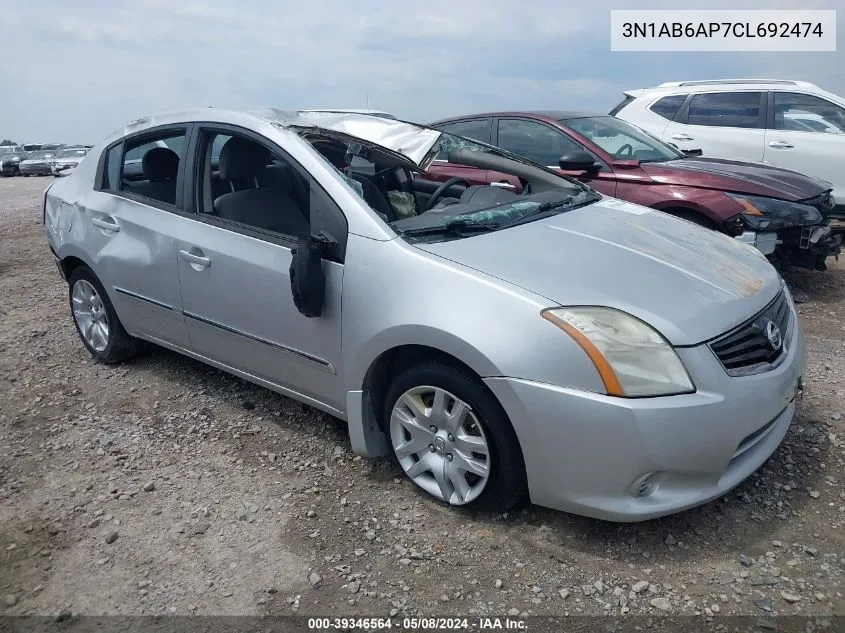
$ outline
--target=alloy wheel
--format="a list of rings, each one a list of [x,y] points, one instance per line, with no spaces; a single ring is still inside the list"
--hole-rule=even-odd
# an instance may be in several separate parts
[[[101,298],[92,284],[84,279],[80,279],[73,285],[72,298],[72,306],[74,319],[81,334],[86,343],[96,352],[103,352],[108,345],[110,331],[108,317]]]

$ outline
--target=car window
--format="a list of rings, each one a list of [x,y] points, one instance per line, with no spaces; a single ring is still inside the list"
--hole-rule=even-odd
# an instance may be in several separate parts
[[[696,94],[691,100],[688,113],[688,124],[694,125],[745,128],[753,128],[760,127],[760,108],[761,92],[725,92],[717,93]]]
[[[797,93],[774,92],[774,129],[836,134],[845,133],[845,109],[819,97]]]
[[[686,95],[673,95],[663,97],[650,106],[650,110],[661,117],[671,121],[676,115],[686,99]]]
[[[516,154],[545,166],[558,167],[559,160],[562,155],[577,152],[584,151],[582,147],[559,131],[541,123],[534,121],[515,119],[501,119],[498,123],[498,144],[501,148]]]
[[[262,231],[291,236],[309,233],[310,202],[310,183],[288,159],[266,145],[246,136],[209,130],[203,134],[202,155],[206,164],[201,171],[198,190],[201,194],[200,209],[203,214]]]
[[[122,159],[122,152],[123,148],[122,144],[118,144],[108,149],[106,160],[106,171],[102,189],[107,190],[117,191],[119,187]]]
[[[616,158],[623,160],[635,159],[641,162],[657,162],[677,159],[681,157],[682,153],[637,127],[623,120],[608,116],[585,117],[562,120],[563,124]]]
[[[488,118],[484,118],[450,123],[436,126],[436,129],[446,133],[468,138],[489,144],[491,141],[492,119]],[[445,161],[447,156],[445,152],[439,152],[436,159]]]
[[[179,166],[184,159],[186,133],[183,129],[177,131],[169,130],[128,140],[109,149],[107,157],[106,174],[103,188],[110,191],[117,191],[136,195],[146,199],[175,206],[178,172]]]

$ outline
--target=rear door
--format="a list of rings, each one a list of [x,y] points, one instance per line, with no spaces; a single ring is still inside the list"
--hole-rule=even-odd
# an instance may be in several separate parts
[[[834,186],[834,197],[840,200],[845,199],[845,108],[814,95],[791,92],[773,92],[770,97],[771,113],[765,135],[764,159],[771,164],[799,172],[831,182]]]
[[[762,161],[764,153],[766,98],[766,93],[761,91],[725,91],[693,94],[675,118],[666,126],[662,139],[682,150],[701,149],[704,156],[718,158],[757,162]]]
[[[179,232],[179,225],[189,223],[190,210],[182,206],[179,196],[184,180],[184,142],[191,127],[182,125],[155,129],[132,136],[114,144],[103,153],[103,163],[98,170],[98,181],[84,202],[84,213],[86,248],[92,254],[94,270],[104,285],[123,325],[129,333],[180,347],[188,347],[187,332],[181,311],[181,300],[174,235]],[[128,154],[136,148],[153,145],[155,141],[177,154],[179,158],[177,170],[170,174],[159,173],[160,179],[145,188],[151,182],[144,179],[142,174],[130,184],[123,176]]]
[[[614,196],[616,192],[616,181],[613,172],[595,153],[559,129],[541,121],[519,118],[497,118],[495,144],[500,148],[538,163],[582,182],[609,196]],[[598,172],[566,171],[560,169],[559,162],[561,156],[576,152],[588,152],[602,166]],[[492,183],[499,182],[508,183],[508,188],[521,193],[521,184],[515,176],[490,170],[488,177]]]

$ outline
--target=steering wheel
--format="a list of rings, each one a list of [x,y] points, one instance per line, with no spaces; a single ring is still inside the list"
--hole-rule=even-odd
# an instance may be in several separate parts
[[[462,183],[467,187],[471,186],[470,183],[463,178],[457,177],[452,177],[444,182],[433,192],[425,209],[426,212],[434,207],[434,206],[448,189],[454,185]]]
[[[632,144],[626,143],[619,148],[615,154],[617,158],[629,157],[633,157],[633,149]]]

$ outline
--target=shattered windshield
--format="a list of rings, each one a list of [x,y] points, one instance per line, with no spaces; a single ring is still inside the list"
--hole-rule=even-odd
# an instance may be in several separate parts
[[[478,141],[425,128],[417,139],[411,138],[407,129],[400,129],[401,135],[391,137],[382,129],[383,145],[348,132],[351,122],[344,122],[340,130],[311,126],[296,126],[297,132],[350,189],[399,235],[408,241],[444,241],[507,228],[571,210],[598,200],[601,196],[587,186],[526,159]],[[424,170],[438,154],[465,168],[460,178],[438,177],[434,167]],[[512,185],[508,188],[486,184],[473,185],[464,178],[484,181],[490,169],[501,170],[515,178],[521,186]],[[415,161],[405,153],[409,146],[414,148]],[[442,182],[455,180],[444,188]]]
[[[518,195],[492,187],[468,188],[461,197],[443,206],[438,206],[414,217],[391,222],[390,226],[406,240],[412,242],[437,242],[463,238],[471,235],[501,230],[579,208],[599,200],[601,195],[592,190],[586,189],[573,193],[567,190],[549,191],[536,194]]]
[[[682,158],[684,154],[642,130],[626,122],[611,116],[600,116],[568,119],[560,121],[566,126],[588,139],[616,158],[622,160],[638,160],[642,162],[660,162]]]
[[[450,152],[461,149],[472,151],[486,152],[494,148],[472,140],[468,138],[457,136],[443,132],[433,150],[441,159],[446,160]]]

